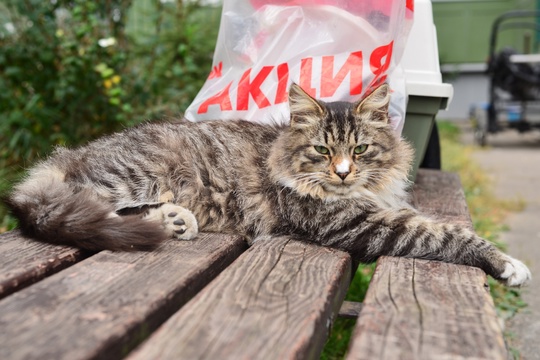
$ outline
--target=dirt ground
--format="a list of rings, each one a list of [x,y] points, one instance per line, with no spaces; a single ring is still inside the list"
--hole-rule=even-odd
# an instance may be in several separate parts
[[[540,131],[532,131],[524,134],[520,134],[514,130],[507,130],[494,135],[488,136],[488,145],[485,149],[478,147],[473,154],[474,159],[492,178],[496,197],[503,199],[522,199],[525,203],[525,208],[522,212],[511,214],[507,221],[510,230],[502,234],[502,241],[508,244],[508,250],[509,254],[525,262],[530,268],[533,276],[532,283],[523,290],[522,297],[529,305],[506,324],[506,328],[515,338],[513,344],[526,360],[540,359]],[[463,142],[471,145],[473,141],[472,130],[466,124],[463,128]]]

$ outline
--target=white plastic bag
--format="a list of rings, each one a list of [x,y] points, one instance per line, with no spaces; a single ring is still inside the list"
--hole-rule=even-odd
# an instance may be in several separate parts
[[[393,91],[390,109],[391,121],[397,132],[401,133],[406,107],[405,80],[398,64],[404,49],[409,29],[412,24],[413,0],[276,0],[272,1],[252,0],[226,0],[224,4],[212,71],[204,85],[185,113],[186,118],[192,121],[220,119],[243,119],[265,123],[287,123],[289,119],[287,91],[293,80],[312,96],[327,101],[356,101],[376,86],[387,80]]]

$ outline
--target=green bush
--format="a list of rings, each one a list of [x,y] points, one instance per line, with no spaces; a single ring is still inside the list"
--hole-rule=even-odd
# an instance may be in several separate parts
[[[20,174],[22,169],[41,157],[47,155],[54,145],[76,145],[107,133],[151,119],[177,115],[186,108],[202,85],[210,69],[219,23],[220,9],[215,7],[203,7],[197,1],[112,0],[105,2],[82,0],[4,0],[0,5],[0,120],[0,193],[5,193]],[[5,210],[0,208],[0,230],[12,227],[12,222],[4,218]]]

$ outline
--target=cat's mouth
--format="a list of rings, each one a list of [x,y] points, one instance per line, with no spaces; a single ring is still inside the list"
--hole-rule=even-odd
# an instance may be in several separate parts
[[[335,177],[332,177],[328,182],[329,185],[334,186],[339,188],[343,188],[350,187],[355,183],[354,179],[348,177],[343,179]]]
[[[328,186],[325,187],[327,191],[332,192],[345,192],[352,188],[352,184],[348,182],[341,182],[339,183],[329,183]]]
[[[325,183],[323,186],[324,190],[330,194],[342,196],[346,196],[356,190],[358,183],[355,179],[349,178],[343,179],[335,179],[333,178]]]

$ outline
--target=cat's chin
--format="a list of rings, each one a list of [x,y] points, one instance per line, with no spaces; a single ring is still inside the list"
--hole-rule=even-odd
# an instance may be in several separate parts
[[[334,184],[330,183],[314,184],[307,182],[296,181],[292,179],[283,178],[279,180],[280,185],[284,186],[293,190],[298,194],[302,196],[316,198],[327,201],[336,201],[345,199],[360,198],[366,198],[365,189],[357,184],[338,183]]]
[[[325,200],[339,200],[343,199],[364,198],[366,197],[366,189],[358,184],[342,184],[344,183],[338,185],[330,184],[326,187],[326,193]]]

